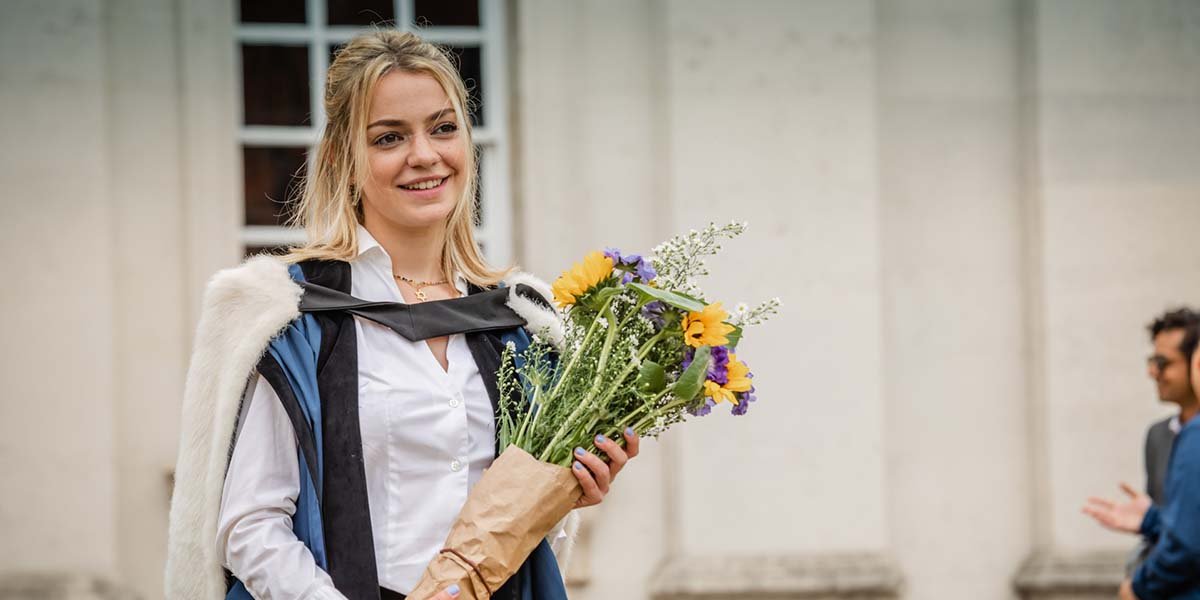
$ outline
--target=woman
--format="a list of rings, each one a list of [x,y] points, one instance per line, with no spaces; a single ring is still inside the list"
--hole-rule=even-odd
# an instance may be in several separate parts
[[[491,269],[480,256],[472,234],[476,170],[463,82],[444,52],[411,34],[382,29],[356,37],[339,52],[328,72],[325,105],[328,120],[296,215],[311,240],[282,261],[262,256],[216,276],[207,291],[185,398],[184,425],[172,510],[167,573],[167,598],[400,598],[415,586],[425,566],[435,556],[468,492],[497,453],[495,371],[504,342],[529,338],[509,321],[484,329],[440,323],[446,334],[423,339],[391,321],[342,310],[309,313],[304,300],[317,289],[390,306],[418,318],[418,303],[460,298],[498,286],[505,273]],[[627,460],[637,454],[638,440],[630,431],[623,444],[597,439],[608,460],[583,452],[572,470],[585,490],[578,507],[598,504]],[[524,567],[495,597],[563,597],[561,576],[546,578],[546,558],[553,545],[544,541]],[[537,300],[509,303],[527,322],[547,322]],[[548,287],[525,276],[509,282],[515,296],[518,280],[549,298]],[[568,548],[571,526],[565,522],[549,541]],[[437,598],[453,598],[459,590],[447,588]]]

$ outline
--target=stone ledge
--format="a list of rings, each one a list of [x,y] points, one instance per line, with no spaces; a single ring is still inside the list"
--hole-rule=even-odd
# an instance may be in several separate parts
[[[902,577],[895,563],[881,554],[828,554],[805,556],[760,556],[682,557],[670,558],[663,562],[651,577],[650,592],[653,600],[771,600],[791,598],[814,600],[868,600],[897,598],[902,585]]]
[[[107,579],[90,574],[80,573],[54,573],[9,572],[0,574],[0,600],[139,600],[139,596],[130,590],[118,585]]]
[[[1110,600],[1114,597],[1123,578],[1127,553],[1119,551],[1096,551],[1098,552],[1075,553],[1036,552],[1024,562],[1014,579],[1014,587],[1023,600],[1080,600],[1101,599]]]

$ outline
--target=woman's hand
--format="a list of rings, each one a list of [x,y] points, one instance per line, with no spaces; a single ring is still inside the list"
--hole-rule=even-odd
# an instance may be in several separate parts
[[[624,431],[625,444],[624,448],[612,440],[606,438],[602,435],[596,435],[595,446],[607,455],[608,462],[593,454],[587,452],[580,448],[575,449],[575,460],[572,470],[584,490],[584,494],[576,503],[576,508],[592,506],[600,503],[608,492],[612,482],[628,461],[638,455],[640,440],[630,427]]]
[[[429,600],[453,600],[459,596],[461,590],[458,584],[453,584],[435,595],[429,598]]]

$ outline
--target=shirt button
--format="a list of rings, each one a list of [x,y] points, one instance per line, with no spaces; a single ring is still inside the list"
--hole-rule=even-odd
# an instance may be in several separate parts
[[[457,408],[460,404],[458,397],[453,397],[449,402],[449,406],[452,408]]]
[[[451,471],[456,472],[460,471],[463,467],[461,460],[455,459],[450,463],[450,467]]]

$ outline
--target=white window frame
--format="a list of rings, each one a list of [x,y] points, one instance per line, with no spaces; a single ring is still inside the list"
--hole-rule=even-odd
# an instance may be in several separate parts
[[[237,43],[238,127],[238,141],[242,147],[297,147],[312,148],[325,124],[323,104],[325,75],[328,67],[329,45],[347,42],[365,27],[326,25],[327,0],[306,0],[307,24],[279,24],[237,23],[236,38]],[[480,27],[414,27],[414,0],[393,0],[397,30],[416,32],[427,41],[458,46],[476,46],[480,47],[481,89],[483,126],[473,129],[473,139],[485,167],[481,174],[482,225],[476,229],[477,240],[484,248],[488,260],[497,265],[509,265],[513,257],[513,215],[510,173],[510,151],[508,121],[508,81],[504,67],[507,63],[506,14],[503,0],[480,0]],[[243,43],[288,46],[309,46],[311,126],[245,126],[239,49]],[[244,246],[270,246],[305,242],[303,230],[279,226],[251,226],[242,224],[241,240]]]

